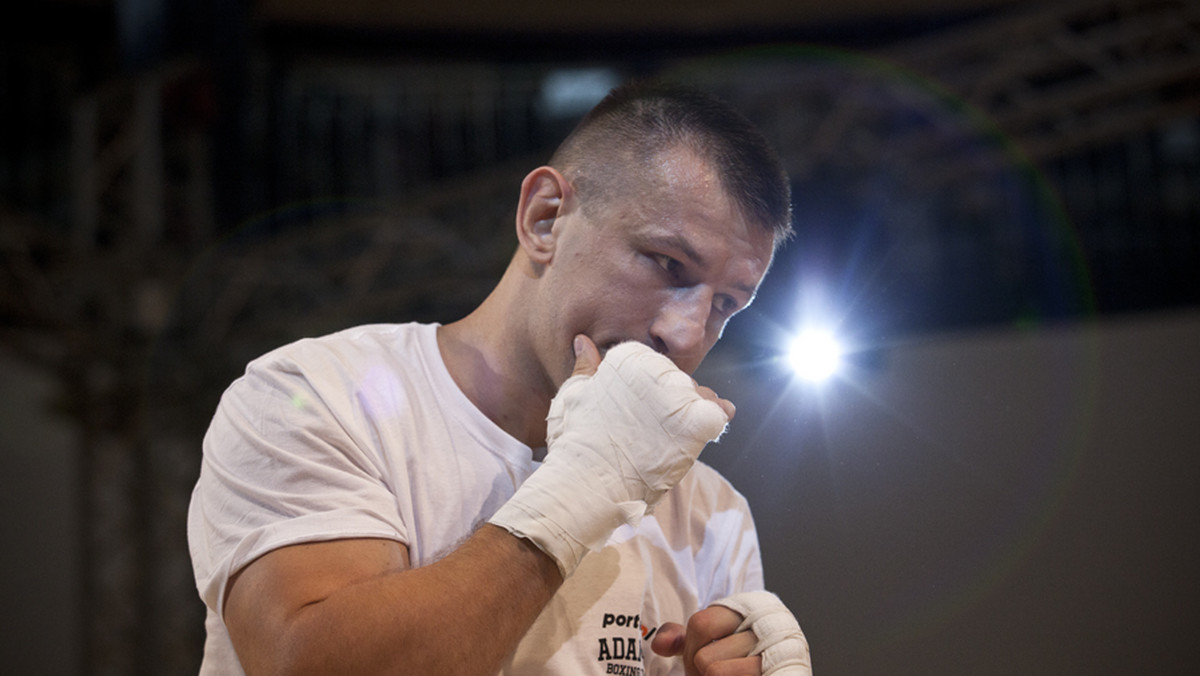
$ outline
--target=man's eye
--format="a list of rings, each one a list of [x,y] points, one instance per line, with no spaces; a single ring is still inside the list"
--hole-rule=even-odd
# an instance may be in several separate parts
[[[735,313],[738,309],[737,301],[730,297],[726,296],[717,299],[716,303],[717,311],[726,316],[729,316]]]
[[[664,271],[673,276],[677,275],[680,270],[680,262],[677,260],[669,256],[661,254],[654,254],[653,257],[656,262]]]

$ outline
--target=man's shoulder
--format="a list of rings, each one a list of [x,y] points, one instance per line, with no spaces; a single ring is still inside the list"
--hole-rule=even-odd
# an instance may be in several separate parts
[[[715,468],[701,460],[697,460],[686,477],[691,481],[704,486],[727,486],[732,487],[728,479]]]
[[[397,356],[408,354],[419,355],[429,341],[436,328],[435,324],[408,323],[400,324],[379,324],[359,325],[319,336],[301,338],[273,349],[252,360],[248,366],[248,370],[320,364],[335,361],[353,361],[365,358],[372,359],[382,354]]]
[[[362,325],[315,337],[302,338],[269,351],[247,363],[243,373],[230,384],[226,391],[227,396],[283,396],[300,399],[320,399],[331,405],[336,401],[356,399],[363,389],[388,389],[394,391],[410,387],[424,387],[431,379],[430,372],[437,369],[436,325],[415,324],[376,324]]]
[[[696,505],[697,503],[705,505],[711,509],[722,509],[732,507],[748,509],[747,500],[726,477],[710,465],[698,460],[677,486],[672,489],[674,499]]]

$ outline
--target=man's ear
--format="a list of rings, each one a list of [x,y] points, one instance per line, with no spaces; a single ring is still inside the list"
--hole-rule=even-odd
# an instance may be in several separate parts
[[[542,166],[530,172],[523,181],[516,217],[516,229],[520,247],[534,263],[546,264],[553,258],[557,231],[554,227],[556,219],[562,214],[564,201],[570,189],[570,185],[561,173],[549,166]]]

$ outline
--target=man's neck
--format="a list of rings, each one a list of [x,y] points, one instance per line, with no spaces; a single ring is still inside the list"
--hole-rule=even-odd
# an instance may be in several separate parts
[[[480,411],[505,431],[532,448],[545,445],[546,424],[545,419],[553,393],[538,385],[532,377],[540,371],[512,347],[525,344],[517,338],[506,338],[506,332],[486,320],[486,314],[478,311],[461,320],[438,328],[437,339],[439,350],[449,372],[456,384]]]

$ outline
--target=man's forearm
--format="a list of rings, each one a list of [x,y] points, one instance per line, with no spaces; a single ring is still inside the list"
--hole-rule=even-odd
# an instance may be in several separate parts
[[[495,526],[485,525],[445,559],[421,568],[388,572],[342,586],[321,599],[296,607],[277,621],[229,629],[247,673],[310,674],[495,674],[562,582],[556,563],[535,547]]]

